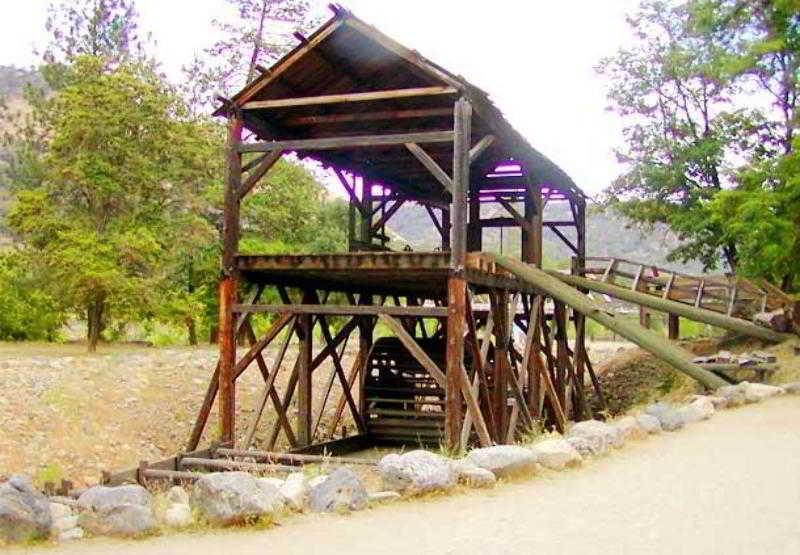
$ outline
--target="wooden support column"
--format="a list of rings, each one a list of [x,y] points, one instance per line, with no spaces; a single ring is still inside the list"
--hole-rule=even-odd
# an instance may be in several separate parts
[[[474,180],[470,187],[470,193],[468,202],[469,210],[469,215],[467,227],[467,252],[477,252],[482,250],[482,230],[480,220],[480,198],[479,194],[480,184]]]
[[[507,434],[508,418],[508,404],[507,400],[508,390],[508,374],[510,367],[508,347],[510,339],[509,312],[509,296],[507,291],[498,290],[491,296],[492,304],[491,308],[493,315],[495,339],[496,339],[494,355],[494,381],[493,400],[497,437],[498,441],[503,441]]]
[[[312,400],[313,396],[312,383],[313,322],[313,314],[298,314],[298,334],[299,340],[297,366],[298,371],[297,414],[296,436],[299,448],[311,444],[313,428]],[[308,291],[304,293],[303,303],[311,303],[313,298],[313,292]]]
[[[232,309],[237,300],[237,279],[236,256],[238,251],[240,195],[242,175],[242,165],[241,156],[237,148],[242,136],[242,120],[238,113],[229,117],[226,150],[223,227],[222,277],[219,289],[219,344],[220,358],[219,390],[220,406],[219,410],[221,435],[220,440],[224,443],[232,444],[235,440],[235,378],[234,374],[236,362],[236,315]]]
[[[466,319],[466,282],[462,277],[452,276],[448,280],[448,309],[446,359],[446,401],[445,424],[445,441],[448,449],[456,452],[461,450],[462,403],[462,367],[464,363],[464,335]]]
[[[671,340],[678,340],[680,337],[680,331],[679,316],[671,313],[667,315],[667,320],[668,338]]]
[[[442,232],[442,240],[441,249],[444,253],[451,250],[451,230],[452,226],[451,223],[450,210],[446,208],[442,208],[441,220]]]
[[[470,102],[464,98],[460,98],[455,104],[454,113],[454,147],[453,170],[453,187],[450,214],[452,221],[451,238],[452,260],[451,267],[456,270],[463,270],[467,248],[466,238],[467,228],[467,192],[470,181],[470,168],[469,153],[471,137],[471,118],[472,110]]]
[[[359,411],[363,418],[367,413],[367,404],[365,392],[367,376],[368,357],[372,348],[373,341],[374,319],[370,316],[364,316],[359,318],[358,322],[359,338],[358,362],[360,370],[359,379],[358,396]],[[359,305],[373,305],[373,299],[371,295],[361,293],[359,297],[358,302]]]
[[[366,178],[362,178],[362,217],[360,235],[360,240],[366,245],[370,244],[372,239],[372,211],[373,207],[372,190],[372,185]]]

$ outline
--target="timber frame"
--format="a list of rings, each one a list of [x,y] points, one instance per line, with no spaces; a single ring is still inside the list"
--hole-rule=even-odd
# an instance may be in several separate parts
[[[197,450],[216,401],[222,444],[248,450],[261,434],[259,448],[314,452],[370,442],[443,443],[457,451],[471,444],[508,443],[540,423],[563,431],[567,420],[592,416],[584,384],[603,397],[584,344],[585,317],[503,270],[482,252],[487,228],[519,228],[518,257],[527,264],[542,266],[542,234],[551,232],[574,252],[574,268],[585,268],[585,197],[568,176],[517,133],[482,91],[389,38],[336,5],[333,18],[308,37],[298,36],[301,44],[230,99],[225,99],[216,114],[228,119],[219,333],[220,355],[186,450]],[[318,161],[335,173],[350,200],[349,253],[310,255],[256,255],[239,253],[240,207],[283,153]],[[438,249],[430,252],[390,252],[387,223],[411,203],[427,212]],[[248,422],[237,409],[237,378],[252,366],[263,376],[263,390]],[[548,220],[546,207],[566,202],[571,219]],[[258,335],[253,331],[252,314],[273,314],[269,329]],[[275,411],[276,419],[268,431],[261,424],[265,410]],[[344,354],[349,342],[357,354],[347,366]],[[277,346],[272,362],[266,361],[265,348]],[[334,367],[327,375],[317,370],[325,363]],[[247,347],[238,347],[236,338],[246,338]],[[378,328],[391,337],[376,337]]]

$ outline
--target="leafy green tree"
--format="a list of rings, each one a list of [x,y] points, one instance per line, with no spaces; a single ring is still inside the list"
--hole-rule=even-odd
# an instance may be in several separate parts
[[[171,241],[187,230],[185,213],[191,213],[191,194],[212,177],[207,166],[210,144],[199,125],[185,118],[185,109],[171,90],[145,65],[127,61],[109,70],[102,58],[79,57],[72,67],[67,84],[47,100],[41,118],[50,136],[42,165],[42,181],[37,187],[19,190],[8,216],[10,227],[46,266],[54,296],[87,320],[89,349],[95,350],[103,330],[112,319],[142,318],[152,316]],[[198,218],[189,218],[190,223],[203,225]]]
[[[37,269],[38,260],[25,256],[21,252],[12,250],[0,253],[0,307],[0,340],[53,340],[57,338],[64,323],[64,314],[55,298],[48,293],[47,285],[41,277],[45,274]]]
[[[648,0],[642,4],[638,13],[629,20],[637,38],[637,43],[602,61],[598,69],[609,80],[611,108],[624,119],[625,148],[618,151],[618,157],[628,168],[606,191],[609,204],[635,222],[646,224],[665,223],[681,237],[682,245],[670,254],[673,259],[702,261],[706,268],[717,267],[721,254],[729,267],[736,269],[738,255],[736,243],[726,239],[718,221],[710,217],[709,202],[731,182],[729,172],[737,170],[736,161],[756,149],[759,142],[759,114],[752,110],[735,108],[732,103],[738,91],[727,75],[716,63],[723,45],[711,34],[695,33],[692,28],[691,13],[685,4],[674,6],[666,2]]]

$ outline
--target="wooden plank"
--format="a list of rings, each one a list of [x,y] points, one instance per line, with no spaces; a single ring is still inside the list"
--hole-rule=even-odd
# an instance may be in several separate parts
[[[448,448],[456,452],[460,451],[464,447],[461,443],[462,407],[462,379],[466,377],[464,389],[472,393],[471,386],[465,371],[462,378],[462,372],[464,357],[464,342],[466,299],[466,281],[461,277],[451,276],[448,280],[448,308],[446,352],[446,369],[445,442]]]
[[[453,183],[450,177],[429,154],[416,143],[406,143],[405,146],[434,177],[439,181],[447,192],[452,193],[453,191]]]
[[[446,378],[444,374],[428,355],[410,335],[399,321],[387,314],[379,314],[378,317],[398,338],[403,344],[409,352],[430,374],[442,389],[446,389]]]
[[[469,152],[469,160],[470,164],[474,163],[495,141],[496,137],[491,134],[485,136],[472,147]]]
[[[451,108],[429,108],[426,109],[392,110],[339,114],[332,114],[304,116],[289,118],[283,122],[283,125],[290,127],[336,123],[391,120],[423,118],[453,115]]]
[[[451,253],[451,267],[458,270],[463,269],[466,255],[467,203],[467,193],[470,181],[469,149],[471,142],[471,130],[472,108],[468,100],[462,97],[457,101],[454,110],[453,182],[451,208],[452,228]]]
[[[350,103],[388,100],[415,97],[450,95],[457,93],[455,88],[444,86],[434,86],[430,87],[423,87],[383,90],[366,92],[338,94],[266,100],[245,102],[241,107],[245,110],[258,110],[304,106]]]
[[[239,153],[252,152],[261,152],[278,150],[287,151],[322,150],[362,147],[372,147],[398,145],[403,145],[407,143],[440,143],[453,141],[453,132],[449,130],[408,133],[350,136],[261,142],[253,143],[239,143],[238,148]]]
[[[248,177],[240,189],[239,194],[239,200],[243,199],[255,186],[259,181],[282,157],[282,151],[276,150],[268,152],[264,158]]]
[[[247,304],[233,305],[234,312],[241,313],[245,312],[260,313],[291,314],[340,315],[374,316],[381,314],[404,317],[408,316],[421,317],[441,318],[447,316],[447,309],[443,307],[421,306],[402,306],[378,305],[373,306],[361,305],[330,305],[298,304]]]

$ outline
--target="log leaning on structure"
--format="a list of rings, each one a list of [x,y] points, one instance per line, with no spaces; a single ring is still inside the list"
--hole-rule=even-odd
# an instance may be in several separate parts
[[[715,389],[729,384],[721,378],[691,362],[692,354],[670,343],[655,333],[638,325],[623,321],[597,304],[573,287],[564,283],[540,269],[501,255],[494,255],[497,265],[512,273],[522,280],[527,282],[548,295],[567,304],[572,308],[622,336],[668,363],[678,370],[697,380],[709,389]]]
[[[745,320],[709,310],[698,308],[682,303],[657,297],[622,287],[573,275],[569,275],[556,272],[549,272],[550,275],[569,285],[601,293],[622,300],[663,312],[669,313],[695,321],[704,323],[753,337],[773,342],[779,342],[789,339],[791,335],[774,331]]]

